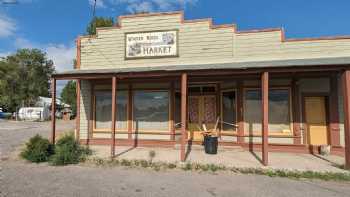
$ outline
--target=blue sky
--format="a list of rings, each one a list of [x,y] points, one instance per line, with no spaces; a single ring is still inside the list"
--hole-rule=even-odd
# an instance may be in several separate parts
[[[234,0],[97,0],[96,15],[114,17],[136,11],[148,11],[153,12],[164,11],[185,10],[185,19],[208,18],[212,17],[215,24],[233,23],[237,24],[239,30],[284,27],[287,38],[317,37],[322,36],[350,35],[350,27],[349,23],[350,15],[350,0]],[[72,68],[72,60],[75,55],[74,41],[77,36],[85,33],[86,27],[92,16],[92,4],[94,0],[0,0],[0,57],[13,52],[19,48],[39,48],[47,52],[49,58],[55,62],[56,69],[61,71]]]

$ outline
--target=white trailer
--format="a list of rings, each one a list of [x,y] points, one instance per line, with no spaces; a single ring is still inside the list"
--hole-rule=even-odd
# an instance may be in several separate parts
[[[18,114],[18,118],[21,120],[38,121],[42,121],[49,120],[50,118],[50,112],[49,108],[45,107],[23,107],[19,109]]]

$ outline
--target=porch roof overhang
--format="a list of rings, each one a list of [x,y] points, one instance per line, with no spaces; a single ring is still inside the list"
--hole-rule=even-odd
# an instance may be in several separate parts
[[[141,67],[131,67],[107,69],[77,69],[54,73],[52,77],[56,79],[86,79],[109,78],[116,75],[120,78],[138,77],[177,76],[184,72],[190,73],[192,75],[214,75],[245,74],[249,74],[260,73],[265,71],[282,73],[285,72],[299,72],[322,71],[333,71],[346,69],[350,68],[350,57],[334,57],[330,58],[321,58],[299,59],[281,60],[259,61],[234,62],[230,63],[193,64],[185,65],[171,65],[163,66]]]

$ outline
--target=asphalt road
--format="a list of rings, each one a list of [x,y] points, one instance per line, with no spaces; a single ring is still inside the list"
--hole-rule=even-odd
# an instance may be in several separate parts
[[[350,183],[301,180],[295,180],[284,178],[273,178],[265,176],[236,174],[227,172],[215,174],[206,173],[188,172],[178,170],[162,171],[158,172],[145,169],[126,169],[121,167],[107,168],[90,167],[77,165],[61,167],[48,166],[47,164],[31,164],[15,158],[13,152],[20,144],[36,133],[40,133],[47,137],[49,133],[49,123],[26,123],[16,124],[16,130],[13,123],[4,122],[0,122],[0,140],[2,155],[1,163],[0,184],[0,196],[24,196],[28,197],[49,196],[62,196],[66,197],[71,196],[97,197],[101,196],[153,196],[157,197],[170,196],[182,197],[195,196],[203,197],[222,196],[269,196],[274,197],[291,196],[296,197],[315,196],[319,197],[340,196],[350,196]],[[68,129],[73,127],[68,124],[64,126]]]

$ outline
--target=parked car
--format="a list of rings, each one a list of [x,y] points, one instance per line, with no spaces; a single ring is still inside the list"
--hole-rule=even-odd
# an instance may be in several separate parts
[[[11,113],[5,112],[4,113],[2,108],[0,108],[0,119],[7,119],[11,117]]]

